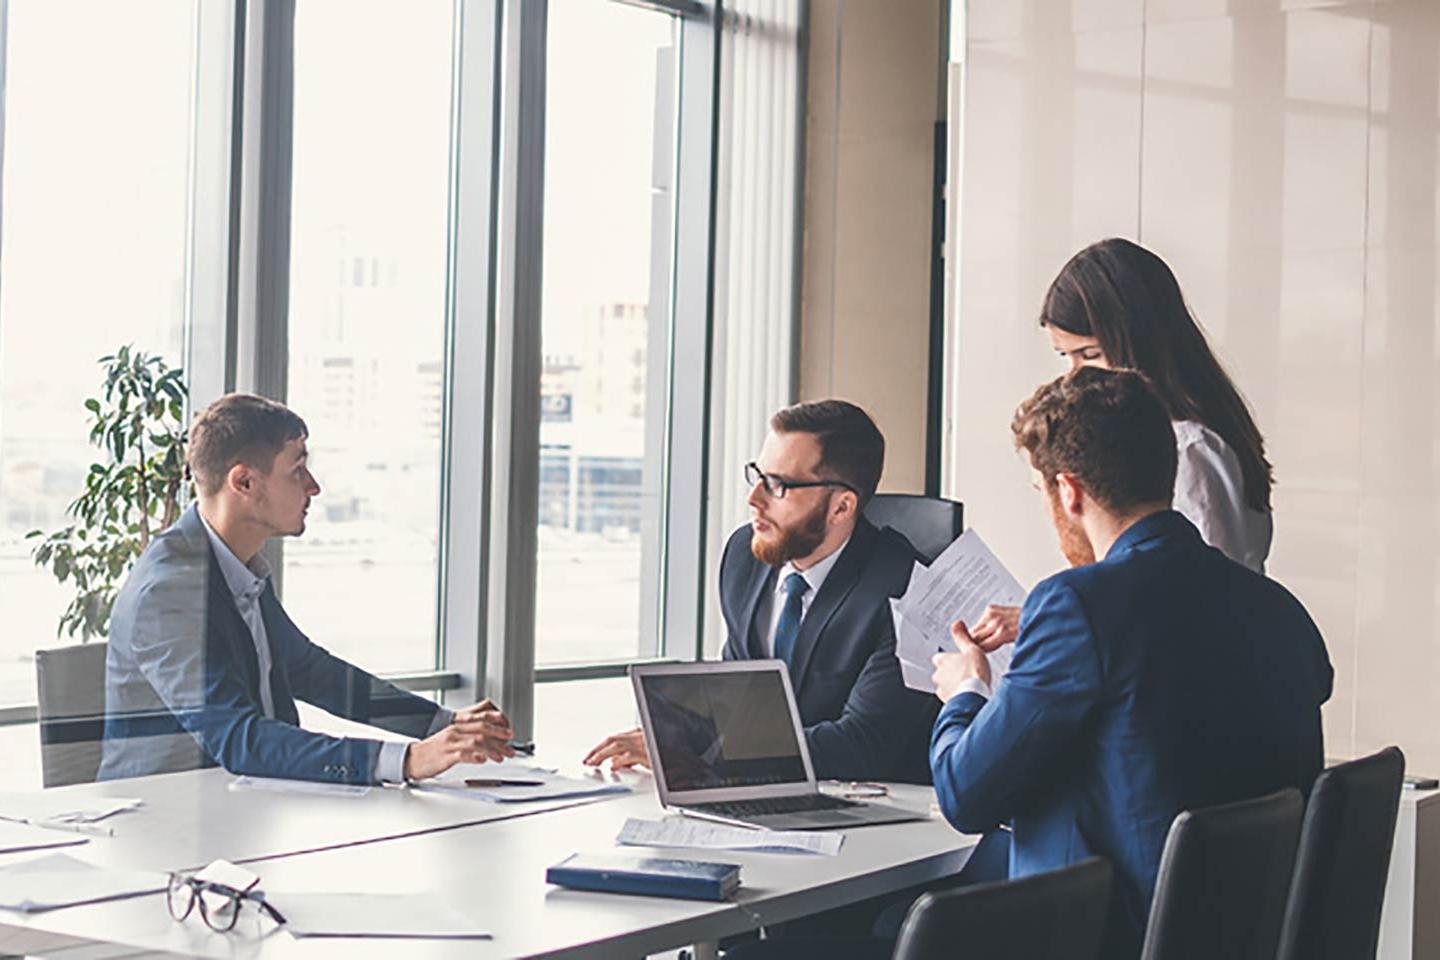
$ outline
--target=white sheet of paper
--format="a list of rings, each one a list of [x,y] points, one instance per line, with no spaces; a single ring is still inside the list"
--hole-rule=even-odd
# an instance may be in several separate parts
[[[772,831],[735,827],[683,817],[671,817],[660,820],[628,819],[617,836],[616,843],[620,845],[663,847],[682,847],[780,853],[802,853],[832,856],[837,855],[844,841],[844,834],[836,831]]]
[[[251,791],[343,797],[361,797],[367,795],[373,787],[365,785],[339,784],[245,776],[237,776],[229,785],[230,791]]]
[[[94,823],[118,813],[134,809],[143,804],[139,798],[77,797],[69,792],[52,790],[20,793],[0,793],[0,818],[37,823],[48,820],[72,823]]]
[[[64,853],[55,853],[0,868],[0,907],[25,912],[35,912],[80,904],[105,901],[164,891],[168,881],[164,874],[136,871],[101,868],[76,859]]]
[[[934,693],[931,681],[934,654],[954,650],[948,627],[956,618],[974,624],[989,604],[1018,606],[1024,603],[1026,591],[993,554],[973,529],[969,529],[943,552],[928,568],[915,569],[905,595],[891,602],[896,638],[896,656],[901,662],[902,678],[908,688]],[[1008,669],[1014,648],[1007,645],[989,653],[992,688],[997,686]]]
[[[921,692],[934,694],[936,689],[932,681],[933,667],[923,667],[904,660],[899,660],[903,684],[908,688]]]
[[[492,935],[430,895],[396,895],[341,893],[293,893],[267,892],[267,899],[287,919],[284,928],[294,937],[404,938],[409,939],[488,939]]]
[[[608,780],[600,773],[577,777],[564,776],[552,769],[534,765],[530,762],[512,758],[501,763],[459,764],[437,777],[418,785],[421,790],[440,790],[480,800],[506,803],[625,793],[632,792],[629,785]],[[488,780],[499,779],[539,781],[539,786],[467,786],[466,779]]]
[[[83,844],[88,842],[88,837],[74,833],[60,831],[22,823],[0,820],[0,853],[7,853]]]

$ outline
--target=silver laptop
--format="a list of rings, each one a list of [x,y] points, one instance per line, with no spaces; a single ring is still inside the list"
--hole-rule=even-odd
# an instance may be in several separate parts
[[[639,665],[630,668],[648,753],[662,805],[682,814],[762,829],[828,829],[927,819],[922,815],[891,804],[858,802],[823,794],[818,789],[785,664],[778,659],[710,663]]]

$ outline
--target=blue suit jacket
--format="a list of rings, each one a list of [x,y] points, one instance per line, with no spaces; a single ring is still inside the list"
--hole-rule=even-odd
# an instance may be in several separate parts
[[[238,611],[219,570],[204,526],[193,505],[176,524],[158,535],[140,557],[115,600],[108,643],[105,736],[99,780],[222,765],[232,773],[345,783],[372,783],[380,741],[332,737],[300,729],[296,697],[337,715],[416,737],[426,734],[439,708],[434,703],[386,683],[332,655],[308,639],[285,614],[268,583],[260,601],[273,663],[270,680],[275,716],[266,718],[261,705],[259,668],[252,635]]]
[[[1330,696],[1333,674],[1322,639],[1302,605],[1280,585],[1245,568],[1204,544],[1195,528],[1178,513],[1165,510],[1130,526],[1101,562],[1064,571],[1037,585],[1025,602],[1011,668],[990,702],[975,693],[958,694],[942,710],[932,736],[931,759],[941,808],[957,829],[978,833],[1012,821],[1011,876],[1047,871],[1099,853],[1112,861],[1117,872],[1106,956],[1138,956],[1162,850],[1173,818],[1182,810],[1257,796],[1289,785],[1307,792],[1323,763],[1320,705]]]
[[[905,688],[899,672],[889,599],[905,593],[916,554],[908,539],[891,528],[878,529],[863,516],[804,617],[792,652],[790,675],[815,773],[820,778],[897,780],[928,783],[930,778],[927,750],[929,733],[940,704],[934,697]],[[719,593],[728,636],[723,655],[726,660],[766,658],[762,636],[769,626],[755,623],[762,592],[774,589],[777,569],[755,559],[750,548],[752,529],[747,523],[731,535],[722,558]]]

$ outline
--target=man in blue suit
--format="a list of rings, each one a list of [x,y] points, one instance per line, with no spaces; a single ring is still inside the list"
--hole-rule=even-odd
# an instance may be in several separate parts
[[[1083,368],[1041,388],[1019,408],[1012,426],[1018,448],[1028,453],[1071,568],[1042,581],[1026,598],[1010,670],[992,691],[986,656],[960,623],[954,629],[957,651],[935,656],[937,693],[945,703],[932,733],[931,760],[940,807],[956,829],[974,834],[1013,824],[1009,874],[1019,876],[1053,869],[1098,854],[1112,860],[1118,882],[1107,933],[1107,957],[1138,957],[1165,838],[1173,819],[1182,810],[1257,796],[1288,786],[1307,791],[1323,765],[1320,707],[1330,696],[1333,674],[1322,639],[1302,605],[1278,583],[1246,569],[1205,544],[1189,521],[1169,508],[1177,458],[1169,415],[1140,373]]]
[[[746,466],[752,520],[729,536],[720,567],[720,602],[728,633],[723,655],[728,660],[775,658],[787,661],[799,713],[817,777],[929,782],[928,735],[939,705],[932,697],[904,688],[895,654],[890,598],[904,594],[917,554],[908,540],[892,528],[878,529],[862,515],[877,487],[884,463],[884,438],[871,419],[861,408],[838,399],[797,404],[775,413],[758,460]],[[636,729],[607,738],[587,756],[586,763],[628,766],[646,763],[643,735]]]
[[[433,776],[462,761],[498,760],[513,753],[509,720],[488,701],[460,711],[447,710],[374,677],[313,644],[286,615],[273,590],[261,548],[272,537],[301,535],[310,501],[320,490],[307,465],[305,422],[283,405],[252,395],[232,394],[215,401],[196,421],[189,434],[188,463],[199,497],[176,524],[159,534],[140,557],[114,602],[107,656],[107,708],[100,780],[222,765],[232,773],[351,784],[394,782]],[[296,698],[346,718],[421,739],[410,743],[324,735],[300,729]]]

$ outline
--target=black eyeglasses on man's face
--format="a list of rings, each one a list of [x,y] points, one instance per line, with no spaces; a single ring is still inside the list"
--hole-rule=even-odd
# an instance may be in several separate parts
[[[834,480],[792,481],[775,474],[764,473],[753,460],[745,465],[744,473],[747,484],[752,488],[757,484],[762,484],[767,494],[774,499],[784,499],[789,490],[796,489],[820,487],[840,487],[858,495],[858,491],[851,485],[842,481]]]

